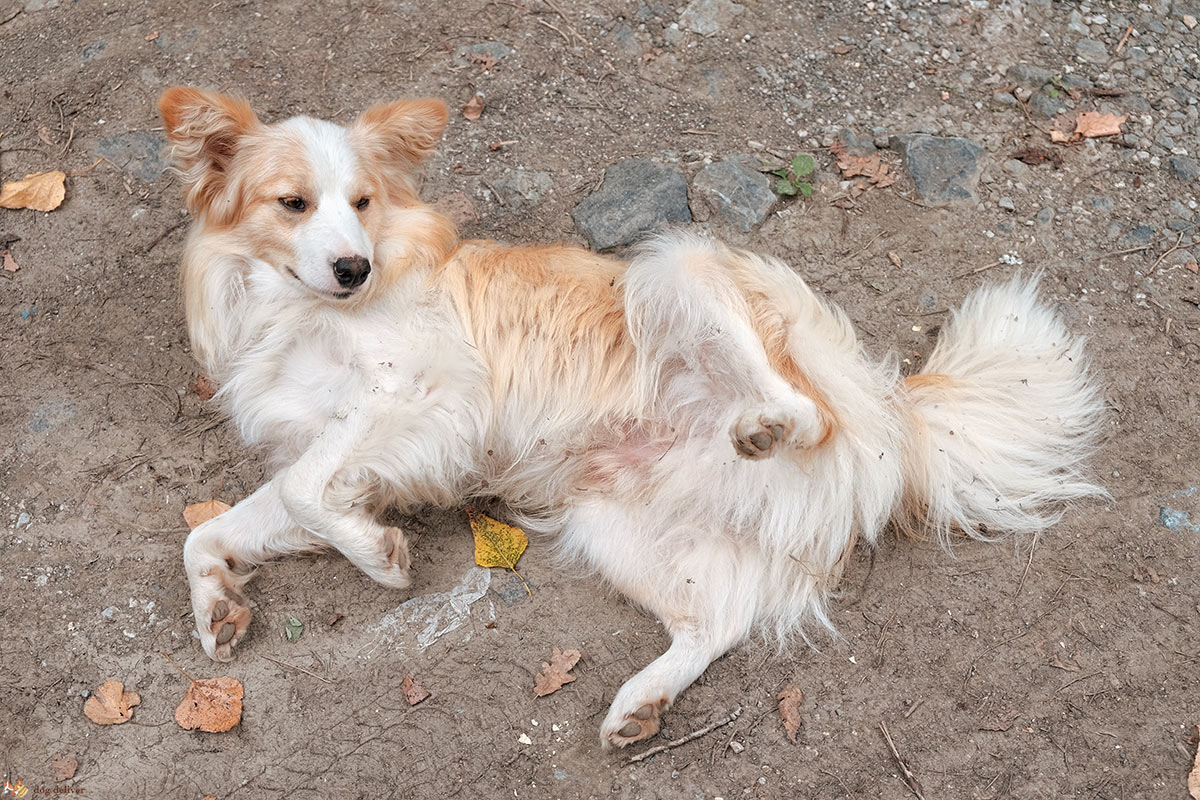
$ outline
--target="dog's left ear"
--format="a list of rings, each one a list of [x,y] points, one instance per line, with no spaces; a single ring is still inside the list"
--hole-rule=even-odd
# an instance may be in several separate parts
[[[441,100],[430,98],[404,100],[373,106],[363,113],[355,124],[355,131],[367,138],[375,151],[393,166],[407,172],[427,158],[440,138],[448,119],[448,109]]]

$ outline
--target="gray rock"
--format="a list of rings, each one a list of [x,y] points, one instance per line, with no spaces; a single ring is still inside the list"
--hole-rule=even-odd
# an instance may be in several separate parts
[[[852,129],[844,128],[837,133],[835,138],[853,155],[866,156],[872,154],[876,149],[874,141],[866,138],[859,138]]]
[[[1182,203],[1178,200],[1172,199],[1169,204],[1169,211],[1171,215],[1183,219],[1190,219],[1192,212]]]
[[[1072,10],[1069,16],[1069,20],[1067,26],[1069,30],[1084,36],[1088,36],[1090,32],[1087,26],[1083,21],[1083,17],[1081,12],[1077,10]]]
[[[452,62],[457,66],[462,67],[484,60],[491,59],[497,62],[502,60],[513,52],[511,48],[501,42],[491,41],[458,47]]]
[[[1059,99],[1053,98],[1046,94],[1040,92],[1032,96],[1028,104],[1031,109],[1044,116],[1048,117],[1052,117],[1058,114],[1063,113],[1067,110],[1060,97]]]
[[[1131,245],[1144,245],[1149,244],[1156,234],[1156,229],[1150,226],[1144,225],[1138,225],[1127,232],[1124,237],[1124,241]]]
[[[602,187],[578,204],[572,212],[573,220],[595,250],[603,250],[634,242],[645,233],[666,224],[691,222],[691,214],[688,204],[686,179],[678,167],[657,164],[643,159],[628,159],[610,167],[606,172]]]
[[[143,181],[154,182],[168,166],[168,160],[165,138],[158,134],[141,131],[131,131],[110,136],[101,140],[96,149],[97,154],[119,167],[125,172]]]
[[[544,194],[552,188],[553,182],[550,175],[545,172],[535,172],[517,168],[506,172],[502,175],[488,181],[488,185],[499,195],[499,199],[505,210],[512,212],[524,211],[534,207],[540,202]]]
[[[974,200],[982,167],[983,148],[976,142],[961,137],[936,137],[925,134],[907,134],[893,138],[915,183],[918,194],[927,203],[942,206],[961,201]]]
[[[991,100],[994,105],[1001,107],[1015,107],[1017,104],[1017,98],[1010,92],[997,92],[992,95]]]
[[[1110,56],[1107,47],[1101,42],[1090,39],[1082,39],[1076,42],[1075,50],[1078,57],[1084,61],[1090,63],[1099,64],[1107,62]]]
[[[633,28],[627,24],[621,23],[614,27],[610,33],[611,38],[615,46],[617,47],[628,55],[638,55],[642,52],[637,40]]]
[[[1053,77],[1054,73],[1047,69],[1024,63],[1012,65],[1006,72],[1008,79],[1014,82],[1027,85],[1036,88],[1046,84]]]
[[[767,218],[776,203],[776,197],[770,186],[770,180],[757,170],[754,159],[748,156],[735,156],[725,161],[707,165],[701,169],[692,182],[693,195],[696,201],[705,203],[720,220],[735,226],[743,233],[748,233]]]
[[[1047,207],[1039,210],[1035,217],[1036,222],[1041,225],[1048,225],[1053,221],[1054,215],[1054,209]]]
[[[1186,156],[1180,156],[1176,155],[1168,158],[1166,162],[1168,170],[1176,177],[1185,181],[1194,181],[1200,178],[1200,164],[1196,160]]]
[[[1015,204],[1011,197],[1003,197],[998,200],[997,204],[1000,208],[1011,212],[1015,212]]]
[[[1089,198],[1088,203],[1091,208],[1098,211],[1111,211],[1114,207],[1114,203],[1111,198],[1103,196],[1097,196]]]
[[[679,17],[680,27],[703,36],[710,36],[732,23],[733,19],[745,11],[744,6],[728,0],[691,0]]]
[[[1031,172],[1029,166],[1017,159],[1007,159],[1002,166],[1004,170],[1019,180],[1028,178]]]

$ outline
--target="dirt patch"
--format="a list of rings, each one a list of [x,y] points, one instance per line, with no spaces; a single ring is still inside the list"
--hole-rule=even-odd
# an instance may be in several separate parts
[[[40,170],[98,168],[68,180],[66,203],[51,214],[0,210],[0,235],[20,269],[0,272],[0,496],[6,520],[0,546],[0,741],[6,776],[35,789],[70,787],[93,797],[909,797],[880,722],[928,797],[1183,797],[1200,709],[1200,519],[1196,377],[1200,348],[1200,277],[1195,270],[1200,29],[1185,4],[902,2],[800,4],[693,2],[686,8],[621,0],[342,4],[86,4],[0,1],[0,173],[6,181]],[[1072,509],[1040,543],[961,544],[952,558],[932,546],[894,541],[855,553],[834,617],[843,638],[816,637],[779,653],[751,644],[716,662],[665,718],[660,744],[744,710],[729,726],[636,764],[598,749],[597,727],[617,686],[665,648],[662,628],[588,578],[555,570],[536,540],[521,561],[532,595],[509,572],[473,569],[465,515],[429,512],[404,521],[413,536],[415,590],[399,594],[373,584],[336,556],[296,558],[263,568],[253,585],[253,637],[228,668],[209,663],[194,639],[181,557],[186,503],[243,498],[263,480],[263,464],[188,386],[195,377],[174,280],[184,230],[179,185],[163,176],[163,138],[153,105],[163,88],[180,82],[242,92],[270,120],[299,113],[345,121],[374,100],[437,95],[459,110],[479,91],[486,106],[474,123],[457,112],[426,177],[425,197],[450,207],[468,235],[519,241],[583,240],[570,215],[616,161],[637,157],[678,168],[690,182],[704,166],[743,153],[777,166],[804,152],[816,157],[812,198],[785,199],[749,234],[712,218],[691,225],[784,259],[851,315],[870,350],[919,366],[951,308],[979,281],[1019,269],[1044,272],[1043,288],[1076,330],[1085,331],[1112,410],[1093,472],[1113,498]],[[913,132],[968,139],[980,146],[966,201],[934,209],[892,148],[877,152],[901,174],[895,185],[858,192],[841,180],[828,146],[848,139],[859,154]],[[160,650],[198,678],[228,674],[245,684],[243,722],[224,735],[182,731],[172,718],[187,685]],[[1122,136],[1052,147],[1050,114],[1065,110],[1129,113]],[[100,729],[82,715],[85,696],[111,677],[142,697],[130,722]],[[534,678],[555,647],[581,651],[574,683],[534,700]],[[802,690],[802,725],[792,743],[774,707],[785,686]],[[431,694],[410,707],[401,684],[409,674]],[[73,776],[54,782],[60,754],[78,760]],[[1011,156],[1050,147],[1047,158]]]

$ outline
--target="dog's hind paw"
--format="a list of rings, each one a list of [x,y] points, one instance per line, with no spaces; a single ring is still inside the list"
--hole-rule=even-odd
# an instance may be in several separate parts
[[[236,592],[223,588],[220,594],[215,594],[209,603],[197,605],[195,609],[198,632],[203,646],[208,655],[215,660],[225,662],[232,660],[232,651],[247,631],[251,617],[251,613],[243,597]]]
[[[615,703],[602,725],[600,730],[602,748],[624,747],[632,743],[651,737],[658,732],[660,726],[659,717],[668,704],[665,697],[655,702],[644,703],[631,712],[623,713],[619,712]]]
[[[406,538],[402,530],[396,527],[386,527],[383,533],[380,546],[381,558],[374,564],[359,564],[367,575],[376,581],[388,587],[402,589],[412,584],[409,572],[410,560]]]

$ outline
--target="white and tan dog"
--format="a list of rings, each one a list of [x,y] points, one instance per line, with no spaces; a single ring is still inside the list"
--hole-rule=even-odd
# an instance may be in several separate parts
[[[281,554],[334,547],[375,580],[398,589],[410,585],[405,535],[376,520],[384,506],[453,505],[480,494],[502,498],[529,528],[555,533],[562,556],[586,567],[664,622],[673,640],[666,652],[619,688],[599,734],[606,748],[654,735],[662,711],[718,657],[756,631],[784,640],[809,621],[829,626],[825,602],[857,537],[872,541],[889,522],[942,537],[1040,531],[1056,520],[1060,502],[1101,492],[1078,472],[1098,430],[1101,404],[1078,339],[1037,299],[1035,282],[1018,280],[976,290],[954,314],[922,373],[901,380],[894,360],[869,359],[843,313],[823,301],[786,265],[682,233],[656,237],[626,263],[570,247],[518,247],[458,239],[453,224],[418,201],[414,176],[447,122],[439,100],[402,101],[372,108],[347,127],[302,117],[264,125],[245,103],[219,94],[176,87],[159,102],[194,222],[181,265],[192,345],[244,439],[271,452],[275,477],[231,510],[193,530],[183,553],[200,640],[210,657],[228,661],[251,619],[242,591],[252,567]]]

